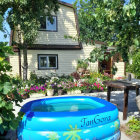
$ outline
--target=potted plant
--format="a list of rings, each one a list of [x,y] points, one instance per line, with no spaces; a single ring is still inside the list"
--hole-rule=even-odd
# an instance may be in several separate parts
[[[92,88],[92,84],[91,84],[87,82],[82,82],[80,85],[80,89],[81,89],[83,93],[90,93]]]
[[[44,97],[45,96],[46,86],[48,85],[44,84],[45,85],[33,85],[27,89],[23,90],[27,92],[25,93],[31,96],[30,97],[34,98],[39,97]]]
[[[70,82],[70,80],[67,84],[66,89],[68,95],[79,94],[81,93],[81,91],[77,82]]]
[[[54,92],[55,84],[51,82],[48,82],[47,85],[47,96],[53,96],[54,94]]]
[[[82,73],[83,73],[87,70],[88,64],[89,63],[85,60],[78,60],[77,68],[77,72]]]
[[[57,83],[58,95],[63,95],[63,87],[61,83],[59,83],[58,85]]]

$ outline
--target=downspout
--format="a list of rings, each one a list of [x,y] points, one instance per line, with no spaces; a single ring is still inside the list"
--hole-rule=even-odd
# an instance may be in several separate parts
[[[19,75],[21,79],[21,53],[19,48],[18,51],[19,49],[18,53],[19,65]]]

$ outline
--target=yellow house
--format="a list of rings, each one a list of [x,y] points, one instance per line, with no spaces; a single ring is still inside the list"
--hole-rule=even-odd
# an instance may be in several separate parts
[[[59,10],[58,10],[57,14],[53,15],[53,17],[54,21],[52,25],[46,16],[46,22],[41,24],[41,28],[38,32],[38,36],[32,47],[28,47],[27,56],[28,60],[28,79],[29,77],[31,72],[35,72],[38,76],[43,76],[47,75],[51,73],[55,73],[59,75],[66,74],[66,75],[70,74],[75,71],[76,71],[77,61],[79,59],[84,59],[88,58],[90,53],[90,52],[96,47],[91,45],[81,44],[80,42],[72,40],[73,39],[65,39],[64,35],[73,36],[78,35],[79,33],[78,23],[76,14],[75,10],[72,5],[64,2],[59,2],[60,6]],[[12,74],[14,75],[18,75],[22,76],[23,74],[23,68],[22,70],[23,62],[23,51],[18,48],[14,46],[13,48],[14,48],[15,55],[11,56],[10,57],[10,63],[12,66]],[[124,76],[124,64],[123,62],[115,63],[118,69],[118,70],[114,77],[117,77]],[[92,70],[93,71],[97,71],[99,67],[99,63],[97,62],[95,63],[90,63],[88,69]],[[11,34],[11,42],[14,41],[12,40],[17,41],[17,35],[15,30]],[[97,42],[96,46],[100,46],[101,42]],[[112,58],[111,61],[106,64],[111,66]]]

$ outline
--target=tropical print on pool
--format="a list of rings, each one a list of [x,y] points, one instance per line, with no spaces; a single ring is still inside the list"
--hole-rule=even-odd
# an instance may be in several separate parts
[[[78,126],[76,124],[74,129],[71,124],[70,126],[69,124],[70,129],[67,129],[68,132],[66,132],[62,135],[64,136],[68,135],[66,139],[67,140],[81,140],[81,138],[77,133],[82,131],[76,127]]]
[[[115,131],[118,131],[119,127],[119,122],[117,121],[116,120],[114,124],[115,126]]]
[[[47,140],[59,140],[59,135],[55,132],[51,132],[48,137],[49,139]]]

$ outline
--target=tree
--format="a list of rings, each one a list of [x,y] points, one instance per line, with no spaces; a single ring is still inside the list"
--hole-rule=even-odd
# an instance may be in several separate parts
[[[13,107],[13,103],[17,104],[15,105],[20,105],[17,103],[22,101],[21,97],[17,92],[17,88],[15,87],[11,87],[13,86],[11,80],[10,76],[6,74],[11,70],[11,67],[9,63],[6,59],[8,57],[9,53],[10,55],[13,54],[12,48],[9,46],[6,45],[9,43],[5,42],[0,42],[0,134],[2,134],[10,129],[16,129],[18,125],[18,124],[21,119],[22,114],[20,113],[19,112],[19,116],[16,117],[13,111],[14,111]],[[0,16],[0,30],[4,32],[3,25],[2,26],[3,20],[3,19],[1,15]],[[0,139],[3,139],[1,136]]]
[[[40,28],[40,17],[43,16],[43,17],[48,16],[52,23],[53,21],[54,20],[50,17],[52,13],[57,11],[59,7],[58,5],[58,1],[56,0],[17,0],[13,1],[9,0],[0,0],[0,9],[4,15],[8,8],[10,8],[10,11],[9,9],[7,20],[9,24],[11,29],[17,32],[18,36],[18,40],[17,42],[13,42],[21,49],[23,49],[24,62],[23,67],[23,79],[26,80],[27,80],[27,70],[28,66],[27,59],[27,47],[32,45],[34,42],[37,36],[39,28]]]
[[[84,42],[94,44],[96,40],[104,42],[105,46],[111,46],[115,46],[116,50],[116,52],[118,52],[121,54],[124,61],[128,61],[128,58],[129,54],[134,47],[138,50],[140,49],[140,0],[132,0],[128,1],[122,0],[78,0],[75,3],[76,7],[77,5],[78,16],[80,28],[80,35],[79,39],[83,41]],[[94,59],[95,51],[94,51],[90,53],[92,58],[93,57]],[[104,50],[105,47],[103,47],[103,52]]]

